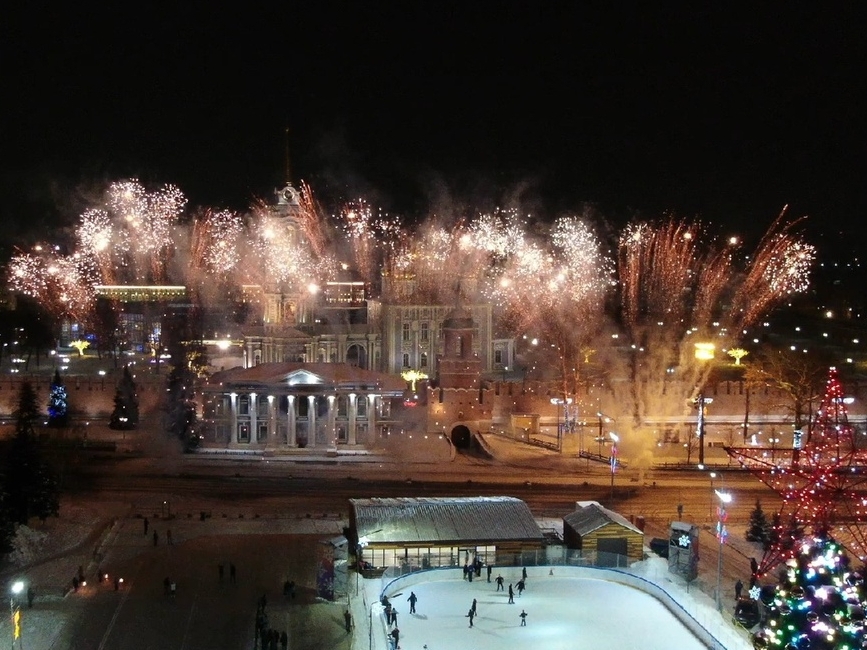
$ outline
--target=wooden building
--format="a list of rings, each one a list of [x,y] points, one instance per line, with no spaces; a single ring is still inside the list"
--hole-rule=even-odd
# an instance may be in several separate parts
[[[350,530],[360,566],[372,569],[399,567],[403,570],[449,566],[463,566],[479,558],[483,563],[502,565],[537,564],[543,556],[544,537],[529,508],[523,501],[513,497],[498,496],[494,497],[455,497],[383,498],[351,499]]]
[[[644,535],[642,531],[632,524],[621,515],[602,506],[596,502],[577,502],[575,511],[564,517],[564,542],[569,549],[581,550],[583,556],[598,566],[624,566],[643,558]]]

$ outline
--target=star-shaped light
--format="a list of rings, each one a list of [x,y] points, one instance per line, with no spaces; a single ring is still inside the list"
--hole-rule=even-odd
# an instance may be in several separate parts
[[[830,532],[854,554],[863,560],[867,557],[867,499],[856,487],[867,481],[867,451],[855,449],[852,426],[848,422],[843,390],[835,368],[831,367],[824,397],[807,441],[801,449],[774,449],[769,461],[764,448],[726,448],[727,453],[781,496],[783,503],[779,514],[780,528],[777,541],[766,551],[759,568],[759,573],[764,573],[797,552],[799,537],[804,527],[810,527],[814,532],[825,531]]]

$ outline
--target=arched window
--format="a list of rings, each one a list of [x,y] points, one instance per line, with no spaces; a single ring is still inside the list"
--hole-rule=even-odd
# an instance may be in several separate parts
[[[428,364],[428,357],[427,353],[422,353],[420,356],[420,367],[423,368],[427,368]]]
[[[402,356],[402,366],[405,368],[409,368],[409,363],[410,365],[409,358],[409,354],[405,352]]]

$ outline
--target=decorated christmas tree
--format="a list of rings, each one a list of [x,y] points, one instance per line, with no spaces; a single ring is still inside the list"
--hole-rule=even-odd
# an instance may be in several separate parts
[[[773,589],[756,590],[767,608],[768,616],[761,629],[753,635],[754,647],[758,649],[782,648],[787,650],[862,649],[865,640],[864,617],[865,600],[864,577],[851,567],[849,559],[839,544],[824,532],[802,538],[794,554],[787,560],[780,574],[780,583]]]
[[[68,419],[68,398],[66,390],[58,370],[56,370],[49,390],[48,413],[49,417],[48,422],[49,426],[56,427],[61,427],[66,426]]]
[[[114,406],[109,425],[111,429],[124,430],[135,429],[139,421],[138,400],[135,383],[127,365],[124,369],[122,378],[117,387],[114,400]]]

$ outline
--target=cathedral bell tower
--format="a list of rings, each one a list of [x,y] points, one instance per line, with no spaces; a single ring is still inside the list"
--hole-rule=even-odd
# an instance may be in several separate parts
[[[473,342],[475,326],[471,313],[459,306],[450,312],[443,322],[443,332],[444,344],[442,356],[438,359],[437,380],[439,388],[463,388],[468,389],[478,387],[481,373],[481,361],[473,350]]]

